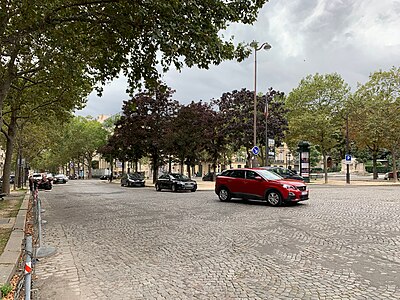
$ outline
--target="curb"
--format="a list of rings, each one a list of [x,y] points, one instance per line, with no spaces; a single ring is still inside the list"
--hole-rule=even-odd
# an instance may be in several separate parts
[[[0,256],[0,286],[9,283],[15,273],[18,266],[20,257],[23,250],[25,236],[26,214],[27,216],[30,195],[29,190],[24,198],[20,208],[17,216],[14,220],[13,228],[10,236],[5,248],[3,252]]]

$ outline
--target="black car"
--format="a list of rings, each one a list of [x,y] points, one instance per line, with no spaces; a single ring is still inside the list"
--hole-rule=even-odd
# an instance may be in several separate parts
[[[58,174],[54,176],[53,181],[54,184],[58,184],[59,183],[64,184],[68,182],[68,177],[66,175],[62,174]]]
[[[155,184],[155,187],[157,191],[161,191],[163,189],[168,189],[174,192],[176,192],[180,190],[188,190],[194,192],[197,190],[197,185],[196,181],[192,180],[188,177],[182,174],[176,173],[172,173],[170,174],[165,174],[159,177]]]
[[[43,175],[41,179],[39,180],[37,184],[37,188],[40,190],[51,190],[52,188],[52,180],[51,180],[44,175]]]
[[[15,180],[15,175],[10,175],[9,179],[9,183],[12,184],[14,184]],[[1,176],[0,178],[0,182],[1,184],[3,180]]]
[[[136,173],[133,173],[129,174],[124,174],[121,178],[121,186],[125,186],[132,187],[132,186],[143,187],[145,186],[145,181],[143,177]]]
[[[205,174],[202,178],[203,181],[213,181],[214,179],[214,172],[209,172]],[[215,177],[219,175],[221,173],[217,172],[215,176]]]
[[[293,179],[297,180],[304,181],[304,178],[293,171],[282,167],[262,167],[279,175],[285,179]]]

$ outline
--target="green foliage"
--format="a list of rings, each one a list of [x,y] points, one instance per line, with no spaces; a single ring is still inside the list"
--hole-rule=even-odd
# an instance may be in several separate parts
[[[324,75],[316,74],[313,76],[310,75],[302,79],[298,87],[292,90],[286,100],[286,105],[289,110],[288,116],[289,124],[286,141],[290,148],[294,148],[298,142],[303,140],[308,141],[313,145],[317,146],[323,157],[325,158],[331,150],[337,146],[342,137],[342,127],[344,123],[344,106],[350,91],[349,87],[337,73]]]
[[[6,284],[5,284],[0,287],[1,295],[4,297],[8,295],[13,289],[12,285],[8,283]]]
[[[389,168],[385,166],[376,166],[376,171],[379,173],[385,173],[390,171],[390,168]],[[365,170],[370,173],[373,173],[373,166],[371,165],[365,165]]]
[[[380,151],[384,148],[389,149],[394,157],[398,156],[397,150],[400,146],[400,122],[397,121],[400,114],[400,68],[393,67],[388,71],[378,71],[371,74],[368,82],[359,86],[354,96],[350,100],[348,105],[349,107],[350,132],[351,138],[356,142],[358,149],[368,149],[371,153],[373,159],[373,163],[376,167],[376,162]],[[374,172],[374,177],[377,178],[377,172]]]

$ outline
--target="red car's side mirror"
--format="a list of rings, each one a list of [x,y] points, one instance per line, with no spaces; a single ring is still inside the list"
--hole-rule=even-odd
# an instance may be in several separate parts
[[[262,181],[262,177],[261,176],[257,176],[256,175],[255,180],[260,181]]]

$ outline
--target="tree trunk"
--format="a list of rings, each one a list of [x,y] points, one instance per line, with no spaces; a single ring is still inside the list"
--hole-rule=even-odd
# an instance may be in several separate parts
[[[171,156],[169,156],[168,163],[168,172],[171,173],[172,171],[172,160]]]
[[[189,162],[188,161],[187,166],[188,177],[191,178],[191,167]]]
[[[184,172],[184,159],[181,159],[180,162],[180,173],[183,174]]]
[[[246,148],[247,157],[247,161],[246,165],[247,163],[246,167],[250,167],[252,165],[251,160],[251,155],[250,150]],[[215,173],[215,170],[214,171]]]
[[[14,141],[16,134],[16,121],[17,123],[16,115],[16,111],[13,110],[10,122],[8,129],[8,132],[6,133],[2,131],[6,138],[6,149],[4,166],[3,173],[2,192],[8,194],[10,193],[10,184],[9,180],[11,172],[12,156],[14,148]]]
[[[399,178],[397,176],[397,169],[396,158],[397,160],[396,155],[396,151],[394,148],[392,151],[393,170],[393,178],[396,183]]]
[[[112,157],[110,160],[110,167],[109,182],[111,183],[113,179],[113,170],[114,160]]]
[[[158,178],[158,157],[155,153],[152,157],[153,173],[153,183],[154,185],[157,180]]]
[[[327,156],[325,152],[323,153],[324,169],[325,184],[328,183],[328,179],[327,164]]]
[[[88,160],[88,179],[92,179],[92,157],[90,156]]]
[[[3,128],[3,107],[9,91],[11,87],[12,82],[15,77],[15,72],[13,72],[15,66],[14,65],[15,60],[17,56],[17,52],[13,51],[7,67],[2,73],[2,79],[0,82],[0,128]]]
[[[372,154],[373,160],[373,179],[378,179],[377,164],[377,152],[374,151]]]

